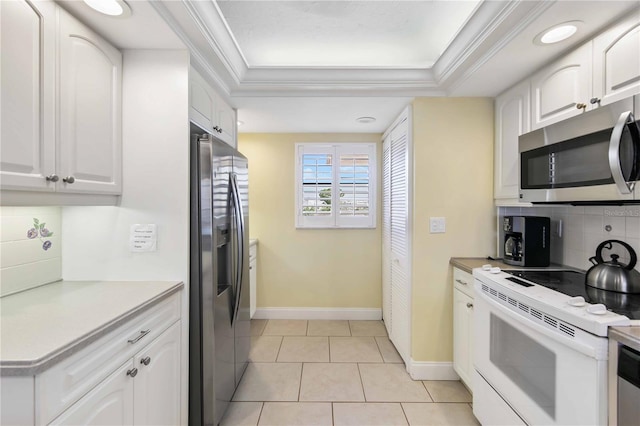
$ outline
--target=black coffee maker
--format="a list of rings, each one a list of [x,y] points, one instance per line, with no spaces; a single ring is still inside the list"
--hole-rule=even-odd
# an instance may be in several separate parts
[[[550,218],[546,217],[530,216],[505,216],[503,221],[504,241],[504,263],[524,267],[545,267],[550,265]]]

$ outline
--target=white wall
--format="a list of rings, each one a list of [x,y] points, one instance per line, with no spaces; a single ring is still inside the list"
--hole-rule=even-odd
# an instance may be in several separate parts
[[[629,244],[640,257],[640,206],[551,206],[524,208],[499,208],[500,216],[508,215],[543,216],[551,218],[551,262],[586,270],[592,265],[588,259],[593,256],[598,245],[605,240],[621,240]],[[620,261],[626,263],[629,259],[620,252]],[[562,223],[561,236],[557,232],[559,223]],[[640,271],[640,264],[635,268]],[[609,260],[607,255],[604,260]]]
[[[63,261],[62,275],[65,280],[179,280],[185,283],[183,303],[183,382],[182,391],[183,423],[186,424],[188,325],[189,225],[189,152],[188,87],[189,57],[187,51],[145,50],[125,50],[123,56],[123,191],[118,207],[63,207],[62,226],[64,236],[62,257]],[[131,253],[128,248],[130,224],[157,224],[157,251],[145,253]]]

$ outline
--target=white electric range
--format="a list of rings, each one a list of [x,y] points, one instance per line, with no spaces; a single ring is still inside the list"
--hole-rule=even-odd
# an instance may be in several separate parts
[[[584,273],[572,271],[528,270],[517,271],[485,270],[479,268],[473,270],[475,291],[474,318],[474,413],[482,424],[607,425],[607,327],[630,325],[640,314],[640,296],[616,298],[584,286]]]

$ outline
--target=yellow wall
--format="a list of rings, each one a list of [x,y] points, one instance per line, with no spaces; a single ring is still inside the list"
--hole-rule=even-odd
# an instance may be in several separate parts
[[[315,230],[295,228],[295,142],[375,142],[378,147],[377,162],[381,162],[381,134],[239,134],[239,151],[249,158],[250,188],[250,210],[249,231],[251,238],[258,238],[258,270],[257,307],[324,307],[347,308],[381,308],[381,268],[380,185],[378,185],[378,200],[377,227],[373,229]]]
[[[412,245],[413,249],[412,332],[412,358],[416,361],[444,362],[452,360],[452,280],[449,257],[484,256],[495,253],[495,209],[493,205],[493,100],[486,98],[418,98],[413,103],[414,199]],[[429,217],[446,217],[446,234],[429,234]]]

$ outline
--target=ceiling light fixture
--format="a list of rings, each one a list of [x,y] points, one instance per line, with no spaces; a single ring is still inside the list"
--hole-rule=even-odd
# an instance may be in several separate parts
[[[569,38],[575,34],[580,26],[581,22],[577,21],[572,21],[556,25],[543,31],[536,36],[533,42],[540,45],[546,45],[560,42]]]
[[[121,0],[83,0],[87,5],[93,9],[103,14],[114,17],[127,17],[131,15],[131,10],[128,4]]]
[[[238,126],[241,126],[245,123],[242,121],[238,120],[237,123]]]
[[[355,121],[362,124],[367,124],[372,123],[376,121],[376,117],[364,116],[356,119]]]

